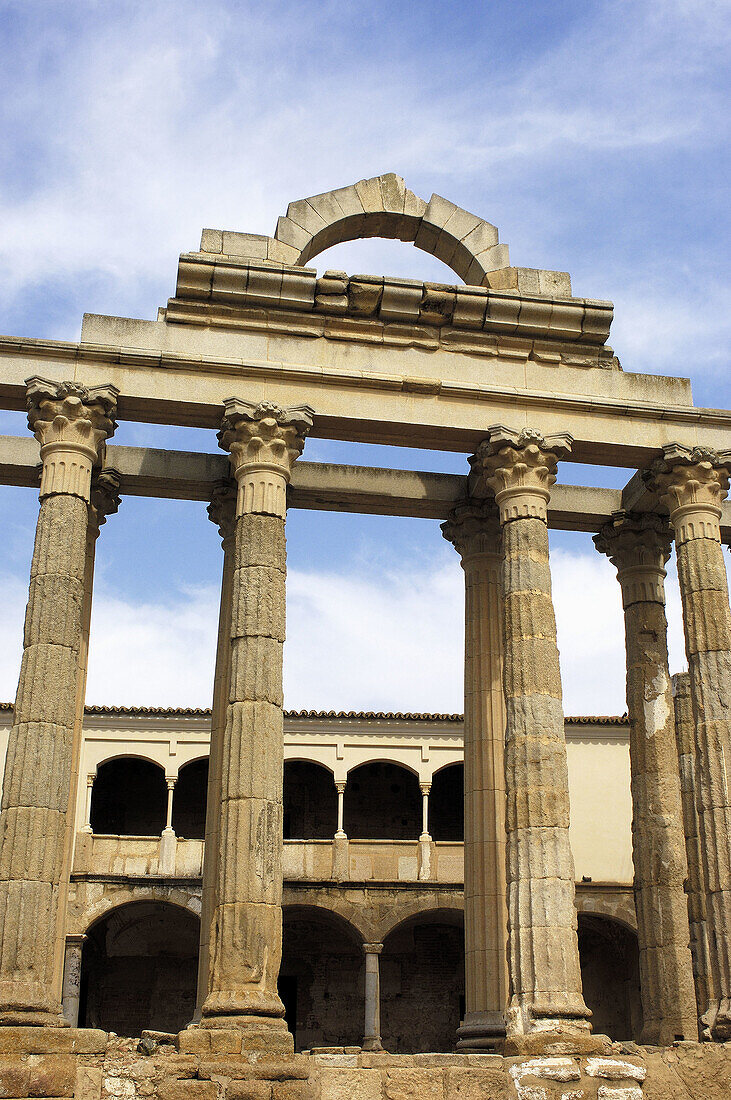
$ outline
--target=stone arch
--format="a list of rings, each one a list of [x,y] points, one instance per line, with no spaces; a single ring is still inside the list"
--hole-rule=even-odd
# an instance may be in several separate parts
[[[464,765],[462,761],[452,761],[437,769],[432,775],[429,805],[429,831],[434,841],[464,842]]]
[[[608,919],[622,925],[631,932],[637,933],[637,921],[632,889],[610,891],[599,893],[590,889],[584,890],[579,883],[576,893],[576,906],[579,914],[594,915]]]
[[[362,942],[379,942],[379,931],[374,921],[370,919],[366,911],[362,907],[352,903],[332,892],[325,893],[316,889],[305,891],[299,889],[293,890],[285,885],[284,894],[283,909],[288,910],[292,908],[323,909],[354,929],[360,937]]]
[[[642,1023],[638,942],[636,933],[623,921],[595,913],[578,914],[578,938],[584,998],[593,1015],[592,1021],[595,1032],[608,1035],[615,1041],[641,1041]]]
[[[399,1054],[431,1052],[451,1052],[454,1047],[456,1032],[464,1013],[465,978],[463,913],[458,907],[441,907],[424,909],[398,922],[384,938],[381,959],[381,1016],[383,1045],[390,1052]]]
[[[159,901],[184,909],[200,919],[201,906],[200,887],[187,889],[168,885],[164,883],[147,885],[106,885],[103,895],[97,898],[94,894],[82,895],[86,901],[87,896],[92,900],[79,904],[72,909],[72,919],[67,930],[69,934],[87,934],[95,924],[115,910],[138,901]]]
[[[337,828],[338,797],[332,771],[328,766],[317,760],[297,758],[284,760],[283,783],[283,827],[284,839],[319,840],[332,838]]]
[[[139,1036],[144,1029],[173,1032],[185,1027],[192,1017],[195,1007],[200,924],[198,917],[187,908],[169,901],[137,899],[114,907],[90,924],[82,953],[80,1009],[80,1026],[91,1026],[129,1036]]]
[[[279,218],[274,239],[292,250],[291,264],[302,265],[337,243],[371,237],[401,240],[435,256],[449,267],[468,285],[487,286],[489,272],[509,267],[508,246],[499,243],[497,228],[436,194],[427,202],[406,188],[402,178],[391,172],[341,188],[290,203],[285,216]]]
[[[110,757],[98,766],[92,792],[90,816],[93,833],[105,835],[159,836],[165,825],[167,801],[167,788],[164,769],[158,762],[142,755],[129,753]]]
[[[207,754],[198,756],[188,761],[179,768],[173,798],[173,810],[172,825],[177,836],[184,839],[204,840],[205,834],[209,758]]]
[[[383,922],[379,926],[378,931],[381,944],[393,932],[397,931],[401,926],[417,920],[426,914],[439,914],[444,917],[446,923],[464,922],[465,907],[463,898],[438,898],[430,898],[430,903],[426,906],[423,900],[411,902],[405,905],[400,905],[389,911]],[[438,920],[439,917],[430,916],[430,920]]]
[[[422,801],[417,772],[402,763],[383,759],[364,761],[349,771],[344,800],[344,830],[352,840],[416,840],[421,832]]]
[[[362,1037],[363,1021],[363,940],[359,931],[348,919],[328,908],[300,901],[283,907],[283,949],[279,983],[279,991],[285,1006],[285,1018],[298,1050],[331,1045],[359,1045]]]

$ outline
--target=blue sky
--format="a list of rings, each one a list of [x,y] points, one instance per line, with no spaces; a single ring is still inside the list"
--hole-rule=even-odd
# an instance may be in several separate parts
[[[728,54],[731,9],[711,0],[604,2],[379,3],[88,2],[0,1],[2,158],[0,162],[0,330],[16,335],[78,339],[83,312],[152,318],[174,288],[177,253],[196,248],[204,225],[270,234],[289,201],[391,170],[426,199],[434,190],[497,225],[516,265],[569,270],[575,294],[615,301],[611,342],[627,370],[691,376],[696,404],[731,407],[731,390],[725,368],[728,343]],[[461,575],[455,557],[432,522],[291,512],[289,519],[290,595],[286,677],[288,706],[461,710]],[[220,550],[202,505],[127,499],[100,537],[89,693],[92,702],[208,704]],[[623,710],[621,610],[612,568],[594,553],[588,536],[555,536],[554,574],[567,712]],[[0,489],[0,575],[10,608],[0,631],[0,696],[13,698],[37,499],[30,490]],[[317,259],[316,266],[455,281],[447,268],[408,245],[373,240],[338,246]],[[465,456],[349,446],[310,440],[305,458],[465,470]],[[116,442],[215,450],[214,433],[122,423]],[[624,473],[563,466],[561,480],[622,484]],[[683,666],[676,589],[669,584],[672,668]],[[0,413],[0,432],[24,433],[23,417]]]

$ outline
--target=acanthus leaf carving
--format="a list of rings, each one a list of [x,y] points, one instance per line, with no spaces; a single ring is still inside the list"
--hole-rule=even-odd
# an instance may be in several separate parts
[[[550,491],[556,479],[558,461],[571,453],[572,438],[567,432],[543,436],[539,431],[530,428],[514,431],[502,425],[495,425],[489,429],[487,438],[480,444],[473,461],[473,469],[480,469],[486,485],[493,491],[500,510],[501,523],[520,518],[538,518],[546,522]]]

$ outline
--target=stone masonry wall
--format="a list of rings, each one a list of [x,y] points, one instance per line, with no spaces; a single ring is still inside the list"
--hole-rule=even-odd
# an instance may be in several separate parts
[[[731,1093],[731,1044],[680,1043],[666,1049],[615,1045],[604,1054],[578,1057],[570,1055],[514,1059],[491,1055],[396,1055],[340,1052],[292,1056],[272,1061],[261,1055],[236,1053],[236,1033],[192,1030],[181,1034],[178,1049],[166,1042],[108,1039],[102,1032],[67,1029],[8,1028],[0,1030],[0,1095],[4,1098],[66,1098],[76,1100],[643,1100],[727,1100]]]

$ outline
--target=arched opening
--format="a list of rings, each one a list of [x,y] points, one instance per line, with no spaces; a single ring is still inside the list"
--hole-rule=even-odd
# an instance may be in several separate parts
[[[191,1021],[195,1008],[199,934],[199,920],[195,915],[180,907],[166,902],[147,900],[122,905],[104,916],[89,929],[82,956],[80,1015],[80,1026],[100,1028],[124,1036],[138,1036],[146,1029],[177,1033]]]
[[[464,767],[461,762],[444,767],[434,775],[429,798],[429,831],[434,841],[445,841],[460,842],[464,840]]]
[[[207,758],[200,758],[185,765],[180,769],[175,787],[173,801],[173,829],[179,838],[202,840],[205,834],[206,808],[209,763]]]
[[[643,1020],[640,993],[638,940],[633,931],[616,921],[596,914],[580,913],[578,917],[578,939],[584,998],[593,1015],[592,1024],[594,1032],[608,1035],[615,1041],[640,1041]]]
[[[99,834],[143,836],[159,836],[166,823],[167,789],[163,769],[151,761],[136,757],[121,757],[100,765],[93,787],[90,819],[93,832]]]
[[[344,829],[351,839],[390,840],[416,840],[421,832],[421,795],[418,781],[415,775],[402,766],[386,762],[374,762],[359,766],[349,773],[344,800]]]
[[[331,1045],[360,1045],[363,1037],[364,989],[362,938],[347,921],[324,909],[314,907],[286,906],[283,913],[283,952],[278,989],[285,1005],[286,1019],[298,1050]]]
[[[286,761],[284,767],[283,809],[284,829],[284,839],[331,839],[337,828],[337,793],[331,772],[321,764],[308,761]]]
[[[464,1014],[464,915],[456,910],[434,910],[419,914],[403,922],[385,937],[381,961],[381,1032],[384,1049],[392,1053],[451,1052],[454,1048],[457,1029]]]

